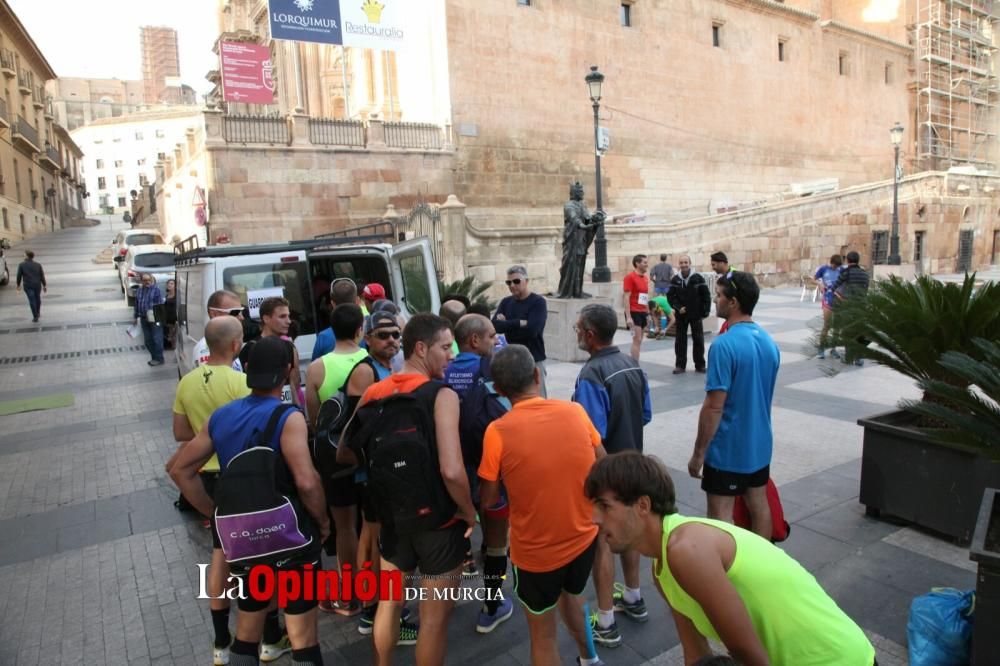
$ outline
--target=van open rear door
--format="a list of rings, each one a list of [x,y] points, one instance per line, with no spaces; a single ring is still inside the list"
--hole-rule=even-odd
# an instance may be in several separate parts
[[[422,312],[438,313],[440,306],[440,294],[438,288],[438,278],[431,251],[430,242],[425,236],[393,245],[391,251],[393,293],[400,295],[397,304],[410,315]]]

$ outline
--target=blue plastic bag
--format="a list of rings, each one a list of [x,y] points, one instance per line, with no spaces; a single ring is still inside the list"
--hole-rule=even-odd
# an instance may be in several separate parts
[[[929,593],[915,598],[911,604],[907,633],[910,666],[963,666],[969,663],[972,631],[972,615],[974,608],[974,590],[963,591],[952,588],[935,588]]]

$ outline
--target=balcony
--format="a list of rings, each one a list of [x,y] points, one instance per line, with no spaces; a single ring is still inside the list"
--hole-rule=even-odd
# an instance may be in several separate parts
[[[45,93],[44,84],[39,86],[33,86],[33,104],[36,109],[43,109],[45,106],[45,101],[46,97]]]
[[[6,102],[3,98],[0,98],[0,127],[5,128],[9,128],[11,124],[8,113]]]
[[[0,49],[0,72],[8,78],[14,78],[16,74],[14,54],[10,49]]]
[[[44,115],[45,119],[50,121],[54,120],[55,116],[54,105],[53,99],[50,95],[45,98],[44,111]]]
[[[48,170],[54,172],[62,168],[62,160],[58,150],[49,144],[46,144],[44,151],[39,154],[39,164]]]
[[[19,115],[13,130],[12,138],[15,143],[19,143],[33,153],[41,153],[41,145],[37,130],[21,116]]]
[[[20,70],[17,73],[18,87],[21,93],[25,95],[29,95],[32,93],[33,83],[33,76],[30,71]]]

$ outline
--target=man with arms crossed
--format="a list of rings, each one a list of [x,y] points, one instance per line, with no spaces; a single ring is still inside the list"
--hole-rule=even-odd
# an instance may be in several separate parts
[[[507,343],[524,345],[528,348],[541,372],[541,395],[546,398],[547,392],[545,382],[546,371],[544,363],[546,359],[544,341],[544,330],[547,318],[547,306],[545,298],[531,291],[526,268],[521,265],[512,265],[507,270],[505,283],[510,291],[511,295],[501,300],[492,319],[496,332],[505,336]]]
[[[674,487],[665,466],[655,458],[630,452],[608,456],[595,464],[585,484],[586,495],[593,503],[593,521],[601,528],[599,539],[607,543],[613,552],[636,550],[654,560],[653,575],[659,589],[671,609],[683,650],[684,664],[692,665],[712,656],[708,638],[722,642],[732,657],[742,666],[794,665],[827,666],[874,666],[876,653],[861,628],[840,609],[808,571],[768,540],[725,522],[703,518],[688,518],[677,513]]]
[[[554,609],[557,605],[565,625],[578,645],[578,664],[602,664],[595,654],[590,654],[580,596],[590,575],[596,550],[596,530],[590,519],[591,510],[580,488],[596,458],[605,455],[599,434],[580,405],[563,401],[542,399],[539,394],[540,374],[529,351],[521,345],[510,345],[496,354],[491,367],[496,389],[511,400],[512,410],[488,425],[483,444],[483,458],[478,471],[481,479],[481,500],[485,507],[500,499],[501,477],[510,497],[511,550],[516,594],[527,612],[533,666],[557,666],[560,662],[556,641],[557,624]]]
[[[197,476],[198,469],[216,452],[222,469],[259,433],[264,431],[272,414],[281,402],[281,392],[291,370],[291,359],[285,342],[272,336],[259,340],[249,354],[246,383],[252,390],[251,395],[218,408],[197,435],[180,453],[170,475],[191,504],[204,515],[214,515],[215,505]],[[272,446],[284,458],[302,504],[318,528],[319,539],[315,541],[315,550],[281,564],[280,570],[302,572],[307,564],[318,568],[321,544],[331,533],[321,480],[313,464],[307,441],[307,426],[302,413],[295,409],[287,411],[278,424],[278,432]],[[317,635],[317,602],[298,599],[290,602],[285,611],[287,628],[292,647],[292,664],[297,665],[322,666],[323,662]],[[231,666],[255,666],[258,662],[258,653],[269,602],[249,597],[238,601],[239,612],[236,636],[231,648]],[[234,575],[247,575],[245,567],[231,566]],[[213,546],[222,547],[213,524]]]
[[[750,318],[759,298],[759,288],[752,274],[732,271],[725,276],[719,276],[716,285],[716,311],[729,325],[728,331],[714,342],[709,351],[709,370],[706,382],[706,396],[699,416],[697,437],[688,468],[691,477],[702,479],[701,486],[707,495],[707,513],[710,518],[732,522],[735,496],[743,496],[748,506],[754,532],[768,539],[772,536],[771,514],[766,492],[773,441],[771,406],[780,360],[779,351],[771,336]]]

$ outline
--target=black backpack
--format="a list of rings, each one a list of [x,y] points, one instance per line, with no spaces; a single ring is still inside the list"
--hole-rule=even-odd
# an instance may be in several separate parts
[[[368,364],[372,369],[376,380],[379,374],[370,356],[366,356],[353,366],[343,384],[333,395],[321,404],[317,416],[315,435],[312,441],[312,456],[318,471],[324,478],[333,479],[352,474],[357,467],[336,463],[337,449],[344,429],[348,423],[359,398],[350,398],[347,394],[347,388],[354,371],[361,365]]]
[[[371,495],[380,521],[399,534],[410,534],[437,529],[454,517],[457,507],[447,491],[440,473],[434,423],[434,406],[438,391],[446,387],[435,381],[429,381],[411,392],[394,394],[365,404],[359,407],[346,434],[353,449],[361,452],[367,473],[367,490]]]
[[[488,425],[508,412],[511,407],[510,402],[496,392],[490,374],[488,357],[482,357],[479,370],[471,386],[460,396],[461,402],[459,424],[459,430],[463,459],[467,467],[478,468],[482,458],[485,431]]]
[[[282,455],[272,446],[280,418],[294,405],[282,404],[275,407],[263,432],[256,431],[249,437],[241,452],[232,458],[218,480],[215,492],[215,523],[226,561],[247,566],[262,564],[274,565],[310,551],[318,540],[313,522],[299,500],[293,480]]]

